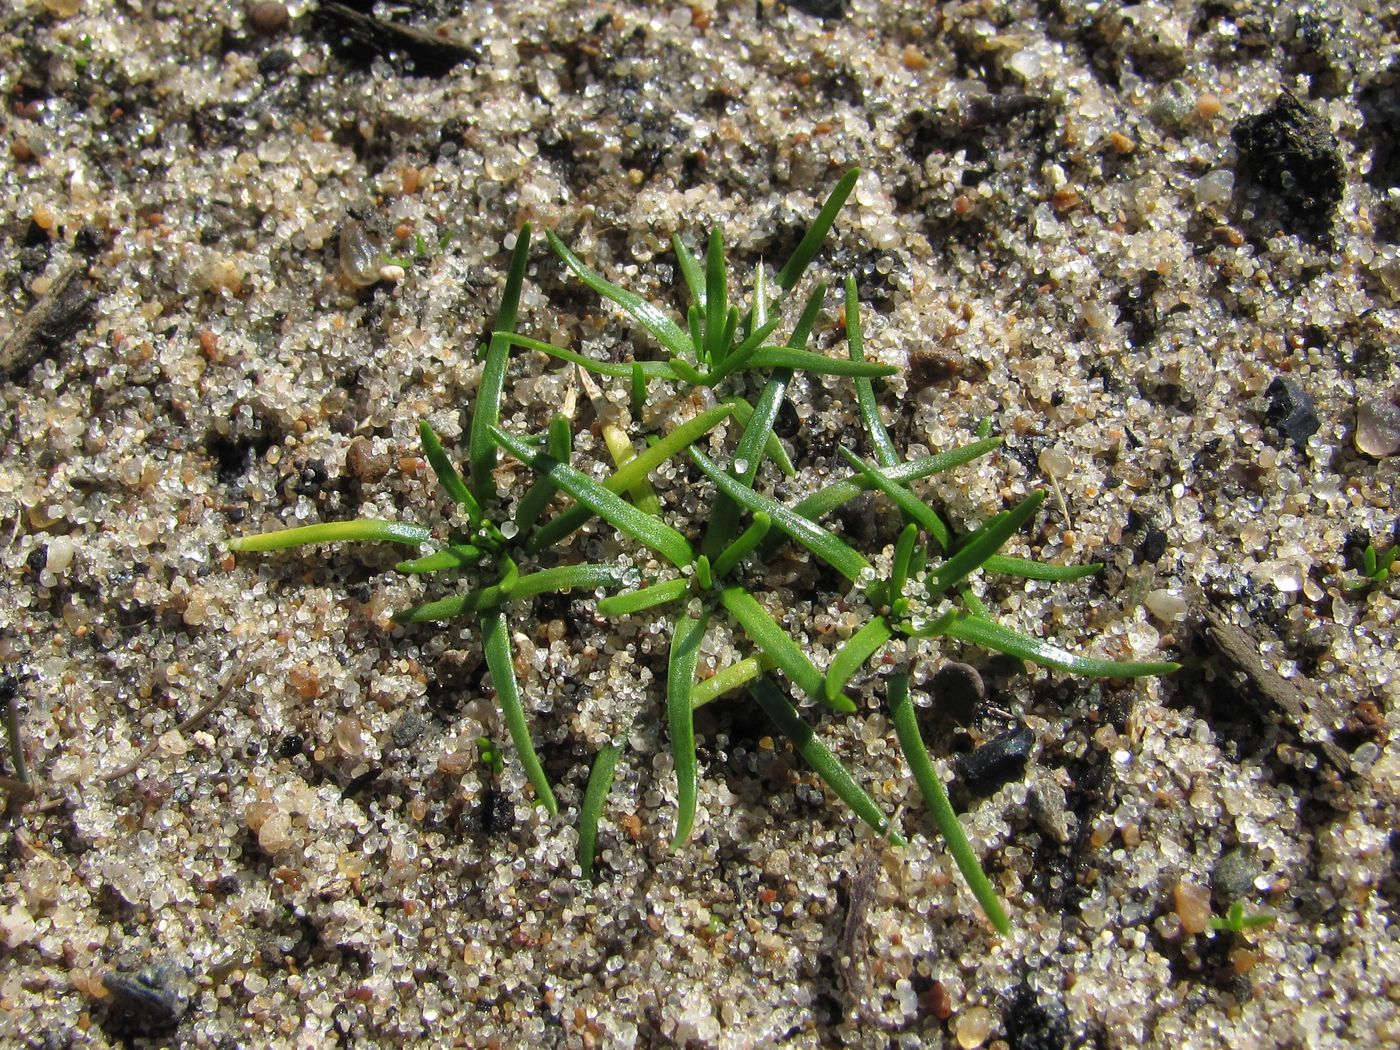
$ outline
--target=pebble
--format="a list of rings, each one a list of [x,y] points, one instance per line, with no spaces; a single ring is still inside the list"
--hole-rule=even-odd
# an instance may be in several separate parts
[[[1400,407],[1390,397],[1368,397],[1360,400],[1357,405],[1354,443],[1358,451],[1377,459],[1387,458],[1400,450]]]
[[[1034,778],[1028,797],[1031,815],[1038,827],[1060,846],[1070,842],[1072,835],[1071,823],[1075,818],[1069,811],[1065,790],[1047,773],[1041,773]]]
[[[47,545],[47,553],[45,566],[47,570],[57,575],[65,573],[71,564],[77,549],[77,541],[70,536],[63,535],[52,538]]]
[[[976,718],[986,698],[986,688],[980,672],[969,664],[948,660],[939,666],[932,679],[930,686],[936,712],[962,725],[968,725]]]
[[[249,25],[257,32],[266,35],[273,35],[286,28],[290,20],[289,12],[285,4],[274,0],[263,0],[263,2],[254,2],[249,5],[247,11]]]
[[[1321,427],[1313,399],[1294,378],[1284,375],[1278,375],[1270,383],[1264,393],[1269,402],[1265,412],[1265,423],[1288,438],[1300,449],[1306,446],[1307,440]]]
[[[1216,863],[1211,876],[1211,886],[1216,906],[1222,913],[1234,902],[1251,898],[1255,893],[1255,880],[1260,872],[1256,848],[1247,844],[1225,851]]]
[[[364,483],[374,483],[385,477],[391,468],[392,462],[390,455],[385,452],[375,452],[372,440],[364,437],[357,437],[351,444],[346,453],[346,466],[353,477]]]
[[[960,1013],[955,1022],[955,1037],[959,1046],[965,1050],[970,1050],[982,1046],[991,1033],[995,1022],[994,1015],[986,1007],[976,1006]]]
[[[1211,895],[1209,889],[1188,881],[1182,881],[1177,883],[1173,890],[1174,909],[1184,932],[1192,936],[1203,933],[1208,929],[1211,915]]]
[[[180,966],[172,960],[164,960],[132,974],[109,972],[103,975],[102,984],[111,997],[109,1026],[119,1033],[137,1036],[155,1036],[167,1033],[177,1026],[190,1006],[190,981]]]
[[[338,243],[340,270],[347,280],[357,287],[368,287],[383,279],[384,249],[382,241],[367,228],[366,224],[355,218],[348,218],[342,227]]]

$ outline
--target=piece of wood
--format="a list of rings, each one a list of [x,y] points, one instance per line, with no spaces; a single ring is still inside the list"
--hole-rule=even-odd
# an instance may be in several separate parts
[[[1340,773],[1349,774],[1352,769],[1350,755],[1333,740],[1333,734],[1344,725],[1341,713],[1332,701],[1317,691],[1307,679],[1286,680],[1260,656],[1258,640],[1233,622],[1224,610],[1210,601],[1200,603],[1202,634],[1212,653],[1223,663],[1246,679],[1248,687],[1244,692],[1265,714],[1276,718],[1297,734],[1303,743],[1318,750]]]
[[[93,318],[98,299],[89,288],[81,274],[82,266],[73,265],[59,277],[46,295],[33,306],[0,346],[0,373],[7,379],[17,378],[42,358],[56,351],[80,332]]]

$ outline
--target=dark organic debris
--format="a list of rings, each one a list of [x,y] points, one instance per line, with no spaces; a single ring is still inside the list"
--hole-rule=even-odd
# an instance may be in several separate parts
[[[1288,376],[1279,375],[1272,380],[1264,392],[1269,403],[1265,413],[1265,423],[1288,438],[1300,449],[1304,448],[1309,437],[1321,427],[1313,399],[1296,380]]]
[[[133,1036],[156,1036],[168,1033],[178,1026],[190,1004],[190,982],[182,967],[172,960],[165,960],[133,973],[108,972],[102,976],[102,984],[111,996],[105,1027],[114,1034]]]
[[[838,20],[847,14],[847,0],[787,0],[786,6],[813,17],[826,21]]]
[[[1285,225],[1294,232],[1326,234],[1330,229],[1335,211],[1342,198],[1344,170],[1337,141],[1323,121],[1287,92],[1282,93],[1272,108],[1256,116],[1242,120],[1232,133],[1240,152],[1241,173],[1274,193],[1297,222]]]
[[[16,378],[41,358],[56,351],[86,326],[94,316],[97,299],[81,276],[79,267],[73,266],[57,279],[46,296],[30,309],[21,322],[0,345],[0,373],[7,378]]]
[[[1341,714],[1331,700],[1313,688],[1306,679],[1286,680],[1260,657],[1258,642],[1243,629],[1233,623],[1224,610],[1209,602],[1201,602],[1198,611],[1201,627],[1200,636],[1208,652],[1245,681],[1244,695],[1268,718],[1281,720],[1307,744],[1317,749],[1339,772],[1351,772],[1351,757],[1333,740],[1333,734],[1342,724]]]
[[[476,62],[476,52],[470,47],[431,33],[375,17],[348,4],[323,0],[316,10],[316,21],[346,60],[363,61],[376,55],[389,59],[398,58],[408,59],[413,76],[443,77],[462,62]]]
[[[955,763],[960,780],[975,794],[985,795],[1018,778],[1025,768],[1036,739],[1034,732],[1027,727],[1023,726],[1003,733],[967,754],[956,756]]]
[[[974,95],[969,98],[958,116],[958,124],[961,131],[976,131],[992,125],[1003,124],[1020,115],[1035,111],[1045,106],[1046,98],[1023,93],[1008,92],[1003,94]]]
[[[1067,1050],[1070,1044],[1070,1033],[1066,1010],[1060,1001],[1040,997],[1028,986],[1022,985],[1009,1005],[1003,1019],[1007,1043],[1011,1050]]]
[[[1167,550],[1168,542],[1167,534],[1161,529],[1154,525],[1148,525],[1144,531],[1137,547],[1137,554],[1140,561],[1144,563],[1156,563],[1161,559]]]

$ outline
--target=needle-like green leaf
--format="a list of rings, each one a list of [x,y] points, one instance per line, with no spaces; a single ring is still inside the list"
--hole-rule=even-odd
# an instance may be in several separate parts
[[[499,337],[508,344],[537,351],[560,360],[578,365],[591,372],[611,378],[624,378],[630,380],[638,368],[646,379],[656,378],[674,380],[683,378],[671,362],[657,361],[606,362],[590,358],[569,349],[536,339],[516,334],[499,333]]]
[[[614,778],[616,767],[621,754],[621,746],[607,743],[598,753],[591,769],[580,811],[577,852],[576,856],[584,878],[592,882],[599,821]]]
[[[610,596],[597,602],[597,610],[602,616],[615,617],[634,614],[679,599],[690,591],[690,581],[686,579],[673,579],[637,590]]]
[[[496,447],[490,436],[490,429],[499,422],[501,401],[511,345],[499,333],[513,333],[516,325],[519,301],[526,271],[531,233],[530,223],[525,223],[518,234],[510,262],[502,301],[488,346],[469,430],[468,455],[472,485],[478,504],[493,496],[495,489],[492,473],[496,462]]]
[[[696,348],[687,334],[661,309],[639,296],[608,281],[584,263],[551,231],[545,231],[550,246],[570,270],[586,285],[598,294],[618,305],[643,328],[651,334],[671,355],[696,357]]]
[[[838,537],[769,497],[746,486],[693,446],[689,451],[692,458],[719,490],[753,513],[764,512],[776,526],[855,583],[862,572],[870,567],[868,561]]]
[[[944,550],[951,545],[951,533],[946,525],[932,508],[916,497],[910,489],[889,480],[886,475],[856,456],[843,446],[838,446],[838,450],[848,463],[861,473],[862,478],[896,504],[908,519],[918,525]]]
[[[917,724],[917,719],[908,691],[908,674],[891,676],[888,692],[888,701],[896,734],[915,781],[944,840],[967,884],[997,931],[1004,936],[1010,934],[1011,926],[1000,901],[970,845],[929,756]]]
[[[347,541],[389,541],[415,547],[430,539],[431,531],[424,527],[405,523],[371,519],[356,519],[350,521],[328,522],[271,531],[256,535],[232,538],[227,543],[228,549],[235,552],[262,552],[280,550],[298,546]]]
[[[896,374],[897,368],[876,363],[828,357],[820,353],[783,347],[760,347],[747,362],[750,369],[767,368],[784,368],[818,374],[846,376],[887,376]]]
[[[799,281],[820,248],[840,211],[853,189],[859,176],[859,169],[851,169],[838,182],[824,203],[815,220],[775,278],[775,283],[785,292],[791,291]]]
[[[1027,579],[1060,582],[1075,580],[1095,574],[1104,568],[1103,563],[1087,563],[1083,565],[1058,565],[1006,555],[992,555],[981,566],[984,571],[1001,573]]]
[[[941,631],[943,635],[1055,669],[1090,677],[1129,678],[1169,674],[1179,669],[1180,665],[1170,661],[1112,661],[1080,656],[1053,644],[1013,631],[981,616],[959,612]]]
[[[718,226],[711,231],[706,258],[706,291],[704,311],[705,318],[703,351],[697,357],[711,367],[720,365],[729,347],[723,343],[728,308],[727,273],[722,232]]]
[[[779,730],[793,743],[795,749],[840,799],[848,805],[864,822],[894,845],[905,846],[907,841],[891,825],[890,821],[834,755],[817,738],[812,728],[799,715],[790,702],[768,678],[759,678],[751,687],[750,692]]]
[[[708,409],[682,424],[645,449],[601,484],[609,491],[619,495],[638,481],[645,478],[662,463],[688,447],[733,413],[733,407],[727,403]],[[565,511],[542,527],[527,547],[533,552],[542,551],[562,540],[589,520],[593,512],[585,507],[575,507]]]
[[[514,436],[494,427],[492,433],[502,447],[543,475],[550,477],[555,484],[616,528],[670,561],[679,568],[690,564],[695,559],[690,543],[681,533],[658,519],[641,511],[590,478],[570,466],[534,450]]]
[[[500,610],[488,610],[481,614],[484,654],[490,671],[500,707],[524,771],[535,790],[537,800],[553,817],[558,811],[557,802],[533,747],[519,693],[509,635],[504,615]]]
[[[514,518],[517,536],[528,536],[557,491],[557,486],[547,478],[537,478],[516,507]],[[548,431],[546,449],[550,457],[560,462],[568,463],[572,454],[573,438],[569,419],[560,413],[551,419]]]
[[[483,508],[468,490],[456,468],[452,463],[436,433],[427,420],[420,420],[420,436],[426,457],[444,490],[452,500],[465,510],[473,524],[480,522]]]
[[[881,467],[890,468],[896,466],[901,458],[880,416],[873,385],[868,377],[856,377],[855,382],[859,411],[874,452],[876,461]],[[864,361],[863,327],[860,316],[859,300],[856,282],[854,276],[847,276],[845,283],[846,329],[849,355],[852,361]]]
[[[509,600],[525,599],[543,593],[554,593],[583,588],[590,589],[613,586],[620,582],[624,571],[613,565],[591,564],[575,564],[555,567],[520,576],[513,579],[458,595],[421,604],[394,615],[394,621],[402,624],[450,620],[465,613],[497,608]]]
[[[750,639],[795,685],[813,698],[821,700],[834,710],[849,713],[856,710],[855,703],[838,691],[834,696],[827,696],[823,676],[803,651],[750,593],[739,586],[729,586],[721,592],[720,601]]]
[[[684,243],[679,234],[672,235],[672,242],[682,276],[689,293],[691,303],[701,310],[705,310],[705,276],[699,261]]]
[[[669,734],[678,785],[678,810],[676,830],[671,843],[673,850],[682,845],[689,839],[696,812],[698,771],[693,720],[692,697],[700,647],[709,619],[709,613],[696,617],[684,615],[679,617],[674,629],[668,667],[667,704]]]
[[[885,616],[878,616],[866,624],[838,648],[829,665],[824,681],[824,694],[829,702],[842,695],[845,685],[892,636],[893,633]]]
[[[1001,438],[987,438],[946,452],[910,460],[880,472],[886,479],[897,484],[904,484],[961,466],[993,451],[1001,444]],[[815,521],[867,490],[874,488],[874,484],[865,476],[858,475],[831,484],[799,502],[792,508],[796,513]]]
[[[745,485],[751,487],[762,460],[771,446],[783,449],[772,428],[785,397],[792,373],[790,369],[778,368],[773,370],[748,418],[741,420],[744,430],[733,457],[734,475]],[[713,557],[729,542],[737,528],[739,506],[722,492],[716,501],[702,546],[705,553]],[[789,346],[798,349],[804,347],[820,312],[826,285],[819,284],[809,297],[789,340]],[[756,277],[755,302],[760,305],[765,292],[761,265]],[[737,350],[725,364],[732,364],[743,354]]]
[[[625,431],[613,424],[603,424],[602,433],[606,447],[615,464],[616,469],[621,470],[637,458],[637,453]],[[661,512],[660,501],[643,472],[626,490],[633,504],[647,514],[658,516]]]
[[[722,579],[748,555],[765,537],[771,525],[771,519],[767,513],[759,512],[754,515],[753,523],[723,551],[714,563],[713,570],[715,578]]]
[[[929,598],[936,598],[981,566],[1020,528],[1032,517],[1045,498],[1045,491],[1037,490],[1010,511],[995,516],[966,538],[955,553],[931,571],[925,579]]]
[[[770,430],[764,448],[766,458],[778,466],[786,477],[795,477],[796,470],[779,438]],[[741,398],[726,398],[724,403],[730,407],[735,418],[743,426],[747,429],[754,414],[754,407]],[[773,374],[791,375],[785,370],[775,370]]]
[[[434,553],[420,558],[403,561],[396,564],[395,571],[406,574],[422,574],[448,570],[458,570],[470,568],[478,564],[483,554],[482,550],[472,545],[462,544],[454,544]]]
[[[723,668],[714,675],[697,683],[692,693],[692,706],[697,709],[711,702],[720,696],[750,682],[759,675],[773,668],[772,661],[762,656],[749,656]]]
[[[911,564],[915,559],[918,530],[917,523],[910,523],[902,532],[896,543],[890,581],[890,598],[892,602],[900,600],[904,595],[910,572]]]

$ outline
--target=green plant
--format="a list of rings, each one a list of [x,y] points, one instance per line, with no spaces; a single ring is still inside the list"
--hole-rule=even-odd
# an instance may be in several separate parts
[[[1396,544],[1383,551],[1378,550],[1374,543],[1370,543],[1361,553],[1358,578],[1345,581],[1348,591],[1358,591],[1382,584],[1390,577],[1393,565],[1400,556],[1400,544]]]
[[[1211,916],[1209,922],[1212,930],[1231,933],[1238,935],[1250,930],[1270,925],[1277,920],[1277,916],[1271,912],[1246,913],[1246,903],[1242,900],[1236,900],[1227,910],[1224,916]]]
[[[984,429],[967,446],[905,462],[880,419],[873,380],[894,370],[865,360],[862,325],[854,281],[845,285],[846,359],[833,358],[807,347],[820,319],[826,289],[819,283],[808,295],[787,339],[773,345],[786,306],[856,182],[852,171],[840,181],[769,288],[760,266],[746,307],[731,302],[723,236],[712,231],[703,266],[677,235],[672,242],[690,302],[683,323],[596,273],[550,233],[550,247],[580,281],[617,306],[664,348],[665,359],[604,362],[516,333],[516,313],[527,260],[530,228],[523,229],[513,253],[502,306],[485,352],[481,383],[469,422],[466,477],[459,473],[430,425],[420,426],[426,458],[470,525],[435,551],[399,564],[400,572],[463,574],[470,587],[399,613],[404,624],[474,616],[511,741],[540,803],[554,813],[558,807],[531,743],[505,621],[508,603],[574,588],[614,591],[596,603],[600,615],[635,622],[671,607],[664,709],[678,788],[673,849],[687,842],[697,817],[699,777],[694,710],[742,687],[814,771],[858,816],[894,845],[904,841],[899,831],[797,710],[805,697],[840,715],[857,709],[846,688],[887,645],[900,648],[886,686],[891,718],[914,780],[964,876],[995,927],[1005,933],[1010,923],[963,833],[921,738],[908,688],[915,648],[939,637],[981,646],[1075,674],[1126,677],[1170,672],[1173,662],[1115,662],[1082,657],[995,623],[967,584],[971,573],[987,571],[1053,581],[1076,579],[1099,568],[1050,565],[1000,554],[1001,546],[1036,514],[1045,496],[1039,492],[960,537],[910,487],[913,482],[989,454],[1001,443]],[[635,409],[644,406],[652,383],[715,387],[743,373],[763,386],[752,402],[736,395],[696,414],[666,434],[644,434],[641,446],[616,423],[600,428],[615,469],[602,480],[573,465],[570,424],[560,416],[537,438],[501,429],[501,399],[512,346],[539,351],[603,376],[627,381]],[[854,473],[789,506],[762,481],[764,463],[794,471],[773,428],[795,371],[854,381],[859,414],[874,462],[841,448]],[[788,627],[765,578],[789,541],[842,576],[864,621],[820,669]],[[891,499],[904,520],[886,572],[821,522],[824,517],[866,490]],[[233,550],[267,550],[333,540],[386,540],[419,547],[431,537],[424,526],[367,520],[313,525],[234,540]],[[682,452],[714,486],[702,528],[691,534],[671,523],[648,475]],[[657,556],[642,572],[570,561],[571,536],[594,516]],[[578,856],[581,871],[592,877],[599,821],[624,747],[610,742],[595,758],[581,805]],[[492,474],[500,450],[530,466],[537,478],[503,520]],[[733,660],[702,672],[701,652],[710,631],[722,632],[737,645]],[[736,422],[742,432],[724,465],[700,445],[724,421]],[[573,505],[549,514],[556,496],[570,496]]]

